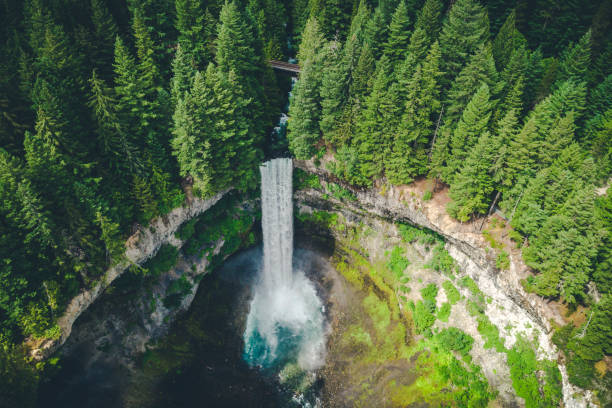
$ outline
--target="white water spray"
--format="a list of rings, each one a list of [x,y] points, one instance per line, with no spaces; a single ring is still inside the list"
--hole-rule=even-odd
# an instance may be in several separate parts
[[[274,159],[260,166],[262,185],[262,225],[264,244],[263,268],[260,279],[255,288],[244,335],[245,345],[245,360],[254,366],[269,367],[277,363],[296,361],[303,370],[313,370],[318,368],[324,363],[325,341],[323,307],[313,285],[300,270],[294,271],[292,267],[293,247],[292,159]]]

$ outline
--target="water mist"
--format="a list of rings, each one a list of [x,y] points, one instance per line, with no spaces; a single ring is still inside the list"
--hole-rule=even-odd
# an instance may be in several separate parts
[[[293,270],[293,213],[292,190],[292,159],[275,159],[260,165],[261,181],[263,248],[263,265],[258,282],[255,287],[244,334],[245,348],[245,359],[251,366],[271,367],[275,365],[296,361],[300,368],[309,371],[321,367],[324,362],[325,346],[325,325],[322,304],[313,285],[301,270]]]

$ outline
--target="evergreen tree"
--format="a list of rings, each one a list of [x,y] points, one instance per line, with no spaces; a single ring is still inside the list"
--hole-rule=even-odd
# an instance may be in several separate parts
[[[325,66],[322,79],[320,91],[321,105],[322,108],[320,126],[324,139],[330,142],[334,142],[334,132],[339,125],[340,120],[344,107],[347,102],[350,73],[352,60],[351,56],[347,59],[343,57],[343,52],[352,52],[349,49],[341,50],[337,42],[330,42],[324,55]],[[351,45],[349,40],[347,47]]]
[[[203,7],[200,0],[176,0],[176,24],[179,34],[178,41],[184,53],[190,56],[193,62],[196,67],[205,67],[213,58],[211,50],[214,33],[215,22],[208,8]]]
[[[302,64],[304,64],[308,61],[314,61],[316,57],[321,55],[321,51],[325,43],[324,37],[318,22],[315,18],[309,18],[305,25],[297,56],[298,61]]]
[[[450,83],[455,75],[460,72],[468,61],[471,55],[475,53],[485,45],[489,38],[489,23],[486,10],[474,0],[457,0],[450,10],[448,18],[444,23],[440,37],[440,45],[444,64],[442,68],[445,73],[445,79],[443,83],[445,86]]]
[[[461,169],[454,179],[450,191],[450,197],[454,200],[447,207],[450,215],[463,222],[468,221],[472,214],[485,214],[489,207],[491,195],[494,189],[491,171],[493,163],[493,157],[495,153],[496,144],[492,139],[488,131],[486,131],[480,135],[475,146],[470,151]]]
[[[318,141],[320,137],[320,130],[319,123],[321,115],[320,97],[319,97],[321,78],[321,73],[316,63],[308,60],[301,67],[300,78],[295,85],[292,94],[290,103],[288,127],[288,136],[290,149],[297,159],[308,159],[315,153],[315,145]]]
[[[402,0],[393,14],[389,28],[389,34],[387,42],[384,45],[384,54],[389,60],[393,66],[404,59],[407,51],[410,40],[410,23],[407,9],[405,1]]]
[[[395,128],[394,124],[398,119],[396,115],[400,112],[400,102],[393,97],[393,93],[397,90],[397,83],[392,87],[391,62],[384,56],[378,63],[376,76],[373,84],[372,91],[365,101],[365,106],[359,121],[359,127],[354,139],[354,144],[358,154],[361,175],[366,179],[382,175],[385,161],[385,157],[390,150]]]
[[[378,60],[381,56],[386,46],[387,39],[389,35],[389,30],[387,17],[381,6],[379,5],[371,16],[366,25],[365,30],[365,41],[369,46],[375,59]]]
[[[442,2],[439,0],[426,0],[419,14],[415,24],[415,30],[420,29],[425,31],[427,37],[432,41],[437,40],[440,30],[440,17],[442,12],[443,6]]]
[[[107,159],[112,168],[116,169],[118,178],[121,180],[127,175],[137,173],[142,170],[142,162],[138,156],[138,152],[127,134],[124,133],[117,111],[117,102],[106,84],[97,75],[95,70],[90,80],[91,94],[89,105],[92,109],[98,126],[97,133],[100,151]]]
[[[440,89],[438,81],[441,75],[439,68],[440,60],[440,51],[436,41],[432,46],[423,64],[418,66],[407,86],[407,101],[388,165],[387,175],[390,181],[395,184],[409,183],[416,176],[425,173],[427,164],[427,150],[430,137],[433,133],[433,124],[432,117],[441,107],[439,96]]]
[[[471,149],[476,143],[481,135],[487,130],[489,121],[491,114],[491,104],[489,100],[489,88],[484,82],[467,105],[457,126],[452,136],[451,142],[452,154],[452,159],[448,164],[453,173],[459,170],[466,159]]]
[[[171,82],[171,93],[173,105],[175,106],[179,99],[183,98],[186,92],[188,92],[191,88],[195,71],[193,67],[190,63],[190,59],[183,49],[179,42],[176,52],[172,67],[173,75]]]
[[[498,70],[503,70],[507,66],[514,51],[521,47],[526,47],[526,41],[524,38],[516,28],[516,13],[514,9],[508,16],[494,40],[492,48],[493,54]]]
[[[558,83],[569,80],[572,80],[577,83],[587,80],[587,72],[591,64],[591,32],[589,29],[576,44],[571,44],[566,48],[561,57],[558,70],[557,79]]]
[[[459,74],[453,83],[447,95],[445,120],[446,126],[452,126],[458,121],[471,98],[479,88],[481,83],[486,83],[494,98],[498,91],[498,77],[490,47],[483,47],[471,58],[469,63]]]
[[[94,63],[97,70],[101,75],[104,80],[110,79],[112,75],[112,63],[114,52],[114,45],[115,39],[118,33],[118,29],[112,16],[105,5],[103,0],[91,0],[91,7],[92,13],[91,18],[94,29],[94,34],[95,38],[94,43],[95,48]]]

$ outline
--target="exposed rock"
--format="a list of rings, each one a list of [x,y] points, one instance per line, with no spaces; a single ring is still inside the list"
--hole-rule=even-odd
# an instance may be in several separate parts
[[[141,264],[156,254],[159,249],[163,244],[168,243],[180,248],[183,243],[174,236],[180,225],[210,208],[222,198],[229,190],[225,190],[206,200],[195,198],[182,207],[176,208],[166,215],[153,220],[147,228],[140,229],[126,241],[125,259],[108,269],[102,277],[91,288],[83,290],[70,301],[62,316],[58,318],[57,323],[61,331],[59,339],[45,339],[32,348],[30,354],[35,360],[41,360],[47,357],[64,344],[71,333],[74,322],[104,291],[118,277],[132,264]]]
[[[513,326],[505,335],[506,347],[511,347],[519,334],[523,334],[527,331],[538,340],[537,358],[558,359],[558,351],[551,340],[552,334],[551,320],[560,325],[564,324],[562,317],[541,297],[526,292],[520,283],[528,274],[528,269],[521,257],[510,254],[510,266],[508,271],[501,271],[496,268],[494,253],[479,230],[480,220],[469,223],[461,223],[448,215],[445,208],[434,201],[423,201],[415,192],[404,186],[383,186],[382,188],[356,189],[339,180],[326,170],[316,166],[312,161],[304,161],[294,160],[294,166],[310,173],[318,175],[321,180],[338,184],[351,191],[356,197],[355,201],[346,200],[342,201],[313,189],[307,189],[296,192],[295,197],[297,201],[318,209],[329,209],[334,208],[338,211],[379,217],[392,221],[406,222],[435,231],[445,238],[447,250],[463,269],[494,302],[487,306],[486,314],[498,328]],[[563,396],[565,406],[574,408],[594,406],[592,392],[583,390],[568,383],[565,365],[559,364],[563,379]]]

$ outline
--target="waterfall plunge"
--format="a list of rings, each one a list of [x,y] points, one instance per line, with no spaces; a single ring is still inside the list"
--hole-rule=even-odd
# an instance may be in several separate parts
[[[312,283],[308,280],[303,271],[292,269],[293,250],[292,159],[274,159],[260,166],[262,186],[262,226],[264,242],[263,269],[259,280],[254,289],[254,296],[251,304],[244,335],[245,345],[245,360],[252,366],[270,367],[276,364],[295,360],[303,370],[313,370],[319,368],[324,363],[325,337],[323,307]]]

